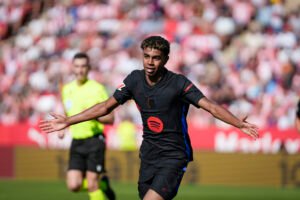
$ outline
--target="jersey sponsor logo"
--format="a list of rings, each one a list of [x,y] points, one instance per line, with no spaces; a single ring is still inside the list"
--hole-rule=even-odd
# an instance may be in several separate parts
[[[150,130],[156,133],[161,133],[163,129],[163,123],[159,118],[151,116],[151,118],[150,116],[147,120],[147,124]]]
[[[191,82],[184,90],[184,92],[187,92],[193,85]]]
[[[122,90],[126,85],[123,83],[118,86],[117,90],[122,91]]]

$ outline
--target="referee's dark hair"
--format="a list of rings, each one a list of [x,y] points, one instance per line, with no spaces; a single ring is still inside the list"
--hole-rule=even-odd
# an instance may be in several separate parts
[[[168,56],[170,51],[170,44],[167,40],[160,36],[150,36],[143,40],[143,42],[141,44],[141,49],[150,48],[156,49],[161,51],[165,56]]]
[[[89,64],[90,60],[88,55],[87,54],[83,52],[78,52],[80,53],[76,53],[73,57],[73,61],[76,59],[81,59],[82,58],[86,59],[88,64]]]

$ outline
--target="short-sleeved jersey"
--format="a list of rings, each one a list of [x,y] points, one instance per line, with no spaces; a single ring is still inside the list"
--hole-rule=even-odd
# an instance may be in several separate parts
[[[104,86],[97,82],[93,80],[88,80],[82,85],[78,85],[75,80],[63,86],[62,91],[62,99],[65,110],[67,116],[71,116],[77,114],[86,109],[96,104],[104,101],[108,99],[108,95],[106,91]],[[70,128],[70,130],[74,139],[83,139],[91,137],[97,134],[103,134],[104,125],[96,120],[90,120],[88,121],[73,125]]]
[[[124,81],[115,92],[113,96],[120,105],[132,98],[136,103],[141,114],[143,125],[143,141],[140,150],[140,157],[142,161],[151,164],[159,165],[170,164],[174,159],[175,163],[179,160],[191,161],[193,158],[192,149],[188,132],[188,128],[186,118],[190,103],[198,108],[198,101],[204,96],[200,90],[196,88],[192,82],[188,80],[185,76],[171,72],[164,68],[163,76],[160,81],[153,86],[149,86],[146,81],[144,70],[136,70],[127,76]]]

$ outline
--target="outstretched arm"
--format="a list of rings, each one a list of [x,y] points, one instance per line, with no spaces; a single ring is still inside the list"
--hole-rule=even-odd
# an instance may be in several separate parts
[[[198,105],[205,110],[211,113],[214,117],[223,121],[227,123],[240,129],[241,131],[255,139],[258,138],[258,127],[255,125],[251,124],[246,121],[246,118],[242,120],[241,120],[234,116],[234,115],[224,108],[211,101],[205,97],[204,97],[199,100]]]
[[[114,116],[113,112],[110,113],[104,116],[100,117],[97,119],[100,123],[105,124],[113,124],[114,122]]]
[[[47,133],[53,132],[56,131],[61,130],[71,125],[97,118],[104,116],[108,114],[119,105],[115,98],[111,96],[108,100],[97,104],[85,110],[78,114],[68,117],[52,113],[51,115],[55,118],[51,120],[45,120],[40,122],[39,126],[41,130]]]

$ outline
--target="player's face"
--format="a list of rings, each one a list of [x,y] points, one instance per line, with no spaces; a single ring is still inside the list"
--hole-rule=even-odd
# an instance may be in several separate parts
[[[83,82],[87,80],[88,73],[90,68],[87,59],[83,58],[77,58],[73,60],[73,70],[77,81],[82,83]]]
[[[147,76],[153,76],[157,75],[157,73],[165,64],[167,60],[167,57],[159,50],[151,48],[145,48],[143,51],[143,64],[145,72]]]

